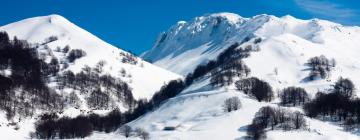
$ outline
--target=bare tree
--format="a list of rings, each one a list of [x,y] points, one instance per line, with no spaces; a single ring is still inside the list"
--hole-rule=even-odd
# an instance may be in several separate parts
[[[244,93],[254,97],[259,101],[261,102],[262,101],[270,102],[274,97],[272,87],[266,82],[259,79],[255,77],[251,77],[251,78],[242,79],[238,81],[235,82],[235,85],[237,89],[244,92]]]
[[[301,105],[305,103],[310,99],[305,89],[298,87],[288,87],[280,91],[279,95],[281,100],[281,104],[284,105],[290,105],[292,106]]]
[[[133,131],[131,127],[127,125],[125,125],[120,128],[120,133],[126,137],[126,138],[130,137],[131,132]]]
[[[225,100],[223,105],[223,109],[225,112],[229,112],[237,110],[241,108],[241,103],[239,98],[237,97],[233,97],[229,98]]]
[[[294,125],[295,127],[295,129],[305,128],[306,126],[306,120],[304,119],[304,115],[298,111],[297,111],[295,112],[294,113],[292,118],[291,116]]]

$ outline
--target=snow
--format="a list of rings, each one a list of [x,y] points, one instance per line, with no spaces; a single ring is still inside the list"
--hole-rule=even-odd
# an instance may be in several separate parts
[[[32,119],[26,119],[22,121],[16,125],[10,125],[8,124],[12,122],[8,122],[5,118],[5,112],[0,112],[0,131],[1,139],[8,139],[19,140],[27,138],[29,138],[29,132],[34,130],[33,127],[34,120]],[[17,125],[19,128],[20,129],[16,130],[15,129]]]
[[[134,128],[140,127],[146,129],[151,135],[151,139],[157,140],[161,139],[179,139],[183,140],[200,139],[212,140],[225,139],[237,139],[241,140],[247,138],[246,130],[248,125],[251,124],[253,118],[256,112],[263,106],[277,106],[278,100],[269,103],[259,102],[238,91],[235,90],[233,85],[223,88],[209,88],[209,78],[205,78],[198,81],[193,85],[189,87],[181,94],[167,101],[159,108],[128,124]],[[282,131],[283,130],[267,131],[267,139],[272,140],[284,140],[288,139],[315,140],[321,139],[326,140],[333,140],[337,139],[342,140],[354,140],[359,139],[358,135],[346,132],[344,132],[340,126],[330,123],[308,118],[306,118],[309,130]],[[242,109],[233,112],[225,113],[222,109],[223,101],[228,98],[236,96],[239,97],[242,104]],[[177,128],[173,131],[164,131],[163,128],[167,126],[172,126]],[[291,110],[295,109],[299,111],[299,108],[287,108]]]
[[[190,22],[182,22],[171,27],[167,32],[160,34],[153,48],[147,52],[143,53],[141,57],[159,66],[182,75],[186,75],[186,74],[194,69],[197,65],[201,63],[212,59],[217,56],[219,52],[227,47],[218,47],[221,46],[226,46],[231,42],[231,37],[235,35],[238,30],[238,26],[243,23],[245,19],[237,15],[229,13],[217,13],[205,16],[197,17]],[[182,61],[181,67],[173,67],[175,63]],[[189,60],[185,58],[190,58],[194,56],[199,56],[199,58],[193,58]],[[200,47],[203,49],[198,49]]]
[[[208,61],[214,59],[224,50],[235,42],[240,42],[247,37],[255,37],[239,46],[240,47],[251,45],[261,49],[256,52],[251,52],[250,57],[244,59],[245,64],[251,69],[251,75],[268,82],[275,92],[285,87],[292,86],[302,87],[313,96],[317,91],[326,90],[341,76],[351,79],[359,90],[360,88],[360,60],[358,56],[360,40],[360,28],[344,26],[328,21],[317,19],[303,20],[297,19],[289,15],[280,18],[269,15],[260,15],[249,18],[244,18],[235,14],[227,13],[217,13],[194,18],[188,22],[181,21],[159,36],[153,48],[141,56],[156,65],[184,76],[192,71],[200,64],[204,64]],[[186,140],[197,139],[215,140],[222,139],[233,139],[240,140],[245,139],[247,127],[251,122],[256,112],[263,106],[277,106],[279,99],[269,103],[259,102],[241,92],[235,90],[234,85],[221,88],[214,88],[209,85],[209,76],[207,75],[196,80],[177,96],[166,101],[157,109],[144,115],[128,124],[134,128],[143,128],[149,132],[151,139],[158,140],[165,139],[169,140],[176,139]],[[150,97],[152,92],[157,90],[165,81],[182,77],[154,66],[139,59],[144,65],[144,69],[137,65],[124,64],[119,61],[118,53],[123,51],[90,36],[86,31],[80,30],[76,32],[72,29],[61,27],[71,23],[55,24],[61,22],[69,22],[58,16],[48,16],[25,21],[24,25],[20,26],[22,22],[11,24],[0,28],[8,31],[12,35],[17,35],[21,38],[37,41],[42,41],[51,35],[59,36],[59,40],[48,44],[51,49],[68,44],[72,47],[86,48],[88,55],[76,61],[69,69],[77,72],[85,64],[93,66],[100,60],[108,61],[106,72],[116,75],[119,69],[123,68],[133,76],[131,84],[137,97]],[[360,134],[345,132],[339,124],[306,118],[309,128],[308,130],[285,131],[277,130],[267,132],[267,139],[272,140],[355,140],[359,139]],[[309,73],[305,64],[309,58],[321,55],[335,59],[337,63],[336,67],[332,69],[330,77],[322,80],[310,81],[305,80]],[[222,109],[223,100],[235,96],[239,97],[243,107],[235,112],[225,113]],[[107,134],[97,132],[85,139],[126,139],[117,132]],[[164,127],[176,127],[175,131],[163,131]],[[50,28],[53,33],[36,31],[42,29]],[[15,29],[15,25],[25,31],[36,29],[25,33]],[[260,43],[254,45],[254,38],[262,38]],[[69,115],[77,114],[76,110],[67,110]],[[10,135],[17,135],[13,130],[5,129]],[[43,37],[31,37],[34,32]],[[286,108],[292,110],[301,110],[301,108]],[[356,94],[360,97],[360,92],[356,89]],[[79,36],[80,31],[86,32]],[[129,139],[139,139],[134,136]],[[76,40],[86,40],[81,42]]]
[[[17,38],[26,40],[33,44],[37,44],[40,57],[43,53],[48,61],[53,57],[58,58],[59,62],[66,61],[66,54],[57,51],[58,48],[62,49],[68,45],[72,49],[80,49],[86,52],[86,56],[76,60],[74,63],[70,63],[68,68],[61,70],[61,72],[67,70],[73,71],[75,73],[80,72],[85,65],[93,67],[100,61],[106,61],[102,74],[109,74],[122,80],[129,84],[132,89],[132,92],[135,99],[145,98],[149,99],[157,91],[167,82],[175,79],[182,78],[182,76],[168,71],[144,61],[140,58],[136,58],[138,62],[137,64],[126,63],[122,62],[123,57],[120,53],[128,54],[129,53],[103,41],[97,37],[75,25],[60,15],[50,15],[48,16],[36,17],[23,20],[0,27],[0,31],[5,31],[12,37],[16,36]],[[33,125],[35,121],[34,119],[26,118],[19,122],[20,130],[14,130],[13,127],[8,127],[4,124],[10,123],[3,114],[0,118],[0,125],[1,136],[6,139],[21,139],[28,138],[29,132],[34,130]],[[66,108],[62,115],[67,116],[74,117],[88,111],[90,109],[85,105],[84,94],[76,93],[82,103],[79,109],[71,108]],[[58,39],[52,42],[47,43],[44,41],[51,36],[56,36]],[[116,102],[121,111],[125,111],[128,109],[120,102]],[[65,89],[63,93],[58,94],[65,95],[70,94],[73,89]],[[94,110],[95,113],[104,114],[110,110]],[[126,76],[122,76],[120,72],[123,68],[126,72]],[[0,72],[6,75],[10,74],[8,70]],[[57,84],[52,82],[48,86],[53,87]]]
[[[292,131],[286,132],[278,130],[273,131],[269,131],[267,134],[267,139],[270,140],[286,139],[299,140],[304,140],[304,137],[306,137],[306,140],[358,140],[360,136],[358,135],[347,132],[341,131],[342,129],[340,126],[334,125],[330,123],[325,122],[325,123],[321,121],[313,119],[307,119],[308,123],[309,126],[310,124],[310,131]]]
[[[275,92],[285,87],[291,86],[304,87],[313,97],[317,91],[328,90],[340,76],[350,78],[360,90],[360,80],[355,77],[360,77],[359,57],[360,27],[350,27],[319,19],[301,20],[288,15],[280,18],[269,15],[259,15],[249,18],[241,18],[240,22],[233,23],[231,18],[225,17],[226,28],[221,28],[221,31],[215,29],[212,24],[201,25],[201,30],[192,27],[200,24],[213,22],[212,16],[198,17],[191,21],[174,34],[172,31],[174,27],[165,33],[167,38],[157,44],[150,50],[142,55],[144,59],[149,60],[157,65],[182,75],[190,73],[200,64],[204,64],[210,60],[214,59],[225,49],[235,42],[240,42],[247,36],[263,39],[261,43],[254,45],[254,38],[238,47],[244,47],[248,45],[257,46],[261,50],[253,53],[243,61],[251,70],[251,75],[269,82]],[[209,80],[207,76],[196,81],[179,95],[169,100],[157,109],[130,123],[131,127],[142,127],[149,131],[154,139],[180,139],[184,140],[191,139],[245,139],[247,126],[251,121],[259,108],[266,105],[277,106],[278,98],[270,103],[258,102],[235,90],[233,85],[219,89],[209,87]],[[339,124],[306,118],[309,126],[309,130],[285,131],[267,131],[267,139],[272,140],[292,139],[311,140],[355,140],[359,139],[360,134],[356,133],[345,132]],[[310,74],[305,64],[309,58],[321,55],[335,59],[337,64],[331,71],[329,78],[321,80],[309,81],[305,78]],[[240,110],[225,114],[221,109],[222,101],[233,96],[239,96],[243,106]],[[177,126],[176,131],[162,131],[165,126]],[[300,108],[288,108],[290,109],[303,110]],[[359,90],[355,93],[360,96]],[[227,32],[229,27],[231,31]]]
[[[256,36],[267,39],[272,39],[279,36],[288,36],[292,35],[302,39],[298,43],[308,42],[313,46],[320,45],[326,47],[329,52],[344,52],[354,54],[359,49],[355,44],[359,44],[360,32],[360,27],[353,27],[343,26],[339,24],[324,20],[316,19],[305,20],[297,19],[288,15],[280,18],[270,15],[259,15],[249,18],[245,18],[227,13],[218,13],[194,18],[192,21],[188,22],[179,29],[177,25],[172,27],[158,38],[162,38],[162,41],[157,41],[152,49],[142,54],[141,57],[148,60],[154,64],[174,72],[182,75],[186,75],[194,70],[198,64],[203,64],[214,59],[225,49],[235,42],[241,42],[244,38]],[[293,40],[288,39],[286,43],[291,43]],[[220,23],[218,23],[216,17],[220,17]],[[183,62],[178,65],[177,62]],[[347,46],[347,49],[342,48]]]
[[[136,99],[143,98],[151,98],[153,93],[160,89],[161,86],[168,81],[173,79],[182,78],[178,75],[148,63],[138,58],[138,64],[134,65],[121,62],[123,56],[120,55],[121,52],[128,53],[101,40],[95,36],[72,23],[60,15],[50,15],[48,16],[38,17],[27,19],[0,27],[0,30],[6,31],[11,36],[15,36],[33,43],[43,43],[45,39],[51,36],[57,36],[58,40],[46,44],[52,51],[53,55],[61,60],[65,59],[65,56],[61,53],[55,52],[57,47],[63,48],[67,45],[69,45],[71,49],[81,49],[85,51],[87,55],[75,61],[75,64],[71,64],[67,70],[71,70],[75,73],[80,72],[82,68],[86,65],[93,67],[100,61],[105,61],[106,63],[103,74],[110,74],[116,77],[120,77],[120,70],[123,69],[127,72],[127,77],[121,77],[121,79],[127,81],[127,82],[133,90],[133,94]]]

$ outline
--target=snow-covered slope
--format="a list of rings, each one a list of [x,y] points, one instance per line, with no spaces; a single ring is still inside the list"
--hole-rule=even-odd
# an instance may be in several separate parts
[[[228,87],[217,89],[212,88],[209,85],[209,77],[206,77],[199,80],[194,84],[187,88],[183,93],[176,97],[169,100],[156,110],[145,115],[139,119],[128,124],[134,128],[144,128],[149,131],[152,139],[157,140],[177,140],[175,139],[188,140],[196,139],[203,140],[216,140],[220,139],[229,140],[245,140],[247,135],[247,127],[251,122],[254,117],[256,112],[263,106],[276,106],[278,100],[270,103],[260,102],[236,90],[234,86],[232,85]],[[343,131],[341,127],[334,124],[317,120],[316,119],[306,118],[307,124],[309,126],[309,130],[299,131],[285,131],[279,130],[267,132],[267,140],[286,140],[290,139],[303,140],[317,140],[321,139],[326,140],[355,140],[359,139],[359,135]],[[230,97],[235,97],[239,97],[242,104],[242,108],[236,112],[225,113],[222,108],[224,100]],[[174,127],[177,129],[173,131],[168,131],[162,130],[166,127]],[[287,108],[290,109],[298,109],[296,108]]]
[[[130,86],[133,95],[135,99],[145,98],[149,99],[165,83],[174,79],[182,78],[182,76],[153,65],[131,54],[103,41],[97,37],[75,25],[60,15],[50,15],[48,16],[36,17],[23,20],[0,27],[0,31],[6,31],[12,39],[15,35],[19,39],[25,40],[31,43],[33,47],[37,47],[39,53],[39,57],[44,58],[47,62],[52,58],[58,58],[61,68],[60,73],[68,70],[77,73],[81,71],[86,66],[93,68],[101,61],[105,62],[101,74],[109,74],[114,77],[119,78]],[[38,111],[33,118],[28,118],[15,120],[16,124],[15,126],[8,125],[11,121],[6,120],[5,112],[0,112],[0,136],[4,139],[27,139],[29,136],[29,132],[34,131],[34,122],[36,122],[36,116],[41,114],[42,111]],[[74,117],[89,111],[85,99],[87,96],[82,93],[76,93],[81,103],[79,107],[70,106],[64,109],[62,115],[67,116]],[[71,63],[68,62],[68,54],[62,51],[68,45],[70,50],[77,49],[81,49],[87,54]],[[121,111],[126,111],[129,105],[116,99],[112,99]],[[63,91],[58,91],[59,95],[68,96],[75,89],[66,89]],[[55,90],[56,85],[55,78],[50,78],[48,85]],[[105,113],[111,110],[111,107],[107,110],[94,110],[98,113]],[[18,126],[18,130],[14,129]]]
[[[244,18],[230,13],[218,13],[195,18],[193,21],[180,23],[172,27],[169,31],[162,34],[153,48],[141,56],[159,66],[183,75],[192,72],[197,65],[205,63],[209,60],[214,59],[225,49],[235,42],[242,42],[246,37],[252,38],[238,47],[254,46],[261,50],[251,53],[250,57],[244,59],[245,64],[252,70],[250,75],[269,82],[275,92],[289,86],[295,86],[302,87],[313,96],[317,91],[329,89],[340,76],[350,78],[354,83],[357,89],[356,93],[359,97],[360,81],[360,69],[358,53],[360,53],[360,28],[344,26],[320,19],[302,20],[290,16],[278,17],[267,15],[260,15],[249,18]],[[210,84],[208,75],[197,80],[179,95],[167,101],[159,108],[130,123],[131,127],[141,127],[147,129],[154,139],[205,139],[209,140],[224,139],[233,139],[240,140],[245,139],[247,127],[250,123],[258,109],[265,105],[276,106],[280,100],[276,99],[269,103],[258,102],[239,91],[234,90],[234,85],[221,88],[213,88]],[[306,118],[309,127],[309,131],[268,131],[267,139],[273,140],[294,139],[309,140],[355,140],[360,139],[358,133],[345,132],[339,125],[310,118]],[[306,65],[308,58],[321,55],[336,59],[336,66],[331,72],[330,78],[309,81],[305,78],[310,74]],[[238,111],[226,114],[221,108],[225,99],[234,96],[239,97],[243,107]],[[164,131],[163,128],[168,127],[176,127],[175,131]],[[256,38],[262,38],[260,43],[254,43]],[[220,22],[220,28],[214,28]],[[299,110],[301,108],[288,108]]]
[[[217,13],[194,18],[192,21],[186,22],[183,21],[171,27],[168,31],[161,34],[152,49],[142,54],[142,58],[159,66],[167,69],[179,74],[185,75],[191,72],[199,64],[203,64],[210,60],[216,58],[219,53],[235,42],[238,42],[247,37],[257,36],[266,39],[273,39],[286,36],[292,36],[302,40],[302,42],[307,42],[313,45],[323,46],[334,52],[338,52],[332,48],[347,50],[352,54],[355,52],[352,48],[356,47],[359,41],[360,27],[346,27],[338,24],[323,20],[316,19],[306,20],[300,20],[289,16],[285,16],[280,18],[269,15],[260,15],[249,18],[244,18],[235,14],[229,13]],[[284,41],[281,38],[276,40]],[[293,40],[286,40],[290,43]]]
[[[221,46],[227,46],[229,42],[233,42],[232,37],[238,34],[239,25],[244,24],[245,19],[235,14],[225,13],[220,13],[206,16],[197,17],[190,22],[181,21],[170,28],[167,32],[161,33],[152,49],[142,54],[142,58],[159,66],[174,72],[185,75],[193,70],[197,65],[215,57],[220,52],[226,48]]]
[[[327,21],[317,19],[301,20],[290,16],[278,17],[267,15],[260,15],[249,18],[244,18],[235,14],[227,13],[218,13],[195,18],[189,22],[180,21],[168,31],[160,35],[154,47],[141,56],[157,65],[182,75],[190,73],[200,64],[204,64],[209,60],[215,59],[220,53],[236,42],[244,42],[239,46],[244,48],[250,45],[261,50],[252,52],[249,57],[244,59],[245,64],[252,70],[250,75],[266,81],[272,86],[275,93],[284,87],[293,86],[303,87],[313,96],[317,91],[327,89],[341,76],[352,79],[356,87],[356,94],[360,96],[360,59],[358,55],[360,51],[360,27],[349,27]],[[170,140],[174,139],[189,140],[195,139],[204,140],[232,139],[241,140],[245,139],[247,127],[251,122],[256,112],[263,106],[278,106],[279,100],[278,98],[268,103],[258,101],[236,90],[233,84],[222,88],[215,88],[210,85],[210,73],[196,80],[177,96],[166,101],[157,109],[156,109],[127,124],[134,128],[143,128],[149,132],[151,139],[157,140],[162,139]],[[145,89],[147,85],[143,87],[140,82],[158,82],[157,90],[161,85],[154,71],[163,74],[162,70],[138,59],[145,66],[121,63],[118,54],[123,51],[114,48],[107,50],[99,46],[111,46],[95,38],[88,40],[93,43],[74,41],[85,36],[80,34],[90,35],[82,30],[77,32],[67,28],[62,32],[64,24],[56,25],[57,18],[64,19],[58,16],[51,16],[47,17],[37,18],[29,21],[43,21],[37,23],[53,27],[57,34],[47,34],[45,30],[38,34],[46,34],[42,38],[32,37],[19,31],[19,37],[35,42],[42,42],[46,38],[52,35],[59,36],[59,40],[47,44],[53,51],[58,46],[62,47],[68,44],[73,48],[79,47],[87,52],[87,56],[78,60],[67,69],[79,71],[84,64],[93,66],[102,59],[108,62],[105,71],[116,75],[120,69],[114,70],[117,64],[128,72],[139,71],[132,74],[132,82],[128,81],[134,88]],[[305,117],[309,130],[289,131],[267,131],[267,140],[285,140],[289,139],[314,140],[359,140],[360,133],[345,132],[338,124]],[[331,69],[331,75],[327,78],[310,81],[306,79],[310,72],[305,64],[309,58],[321,55],[335,59],[337,63],[335,68]],[[243,108],[226,114],[222,109],[223,100],[235,96],[239,97]],[[117,133],[106,134],[102,133],[96,133],[86,139],[126,139]],[[1,27],[12,35],[16,35],[17,29],[10,29],[20,22]],[[177,78],[180,76],[168,73],[165,79]],[[33,25],[32,30],[36,27],[43,28],[34,23],[30,22],[25,26]],[[175,127],[174,131],[164,131],[164,127]],[[289,107],[290,110],[303,110],[298,107]],[[105,53],[104,58],[99,58],[99,52]],[[141,75],[138,80],[139,85],[134,77],[137,74]],[[135,95],[143,93],[134,89]],[[151,74],[149,80],[141,81]],[[17,132],[6,130],[11,135]],[[255,43],[255,40],[261,38],[260,42]],[[148,88],[153,88],[151,83]],[[137,139],[133,136],[129,139]],[[151,68],[156,70],[147,70]]]
[[[86,52],[86,56],[76,60],[74,64],[70,64],[66,70],[70,70],[76,73],[80,71],[86,65],[93,67],[100,61],[105,61],[104,74],[108,73],[116,77],[120,77],[128,83],[132,89],[133,94],[136,99],[143,98],[150,98],[154,92],[155,92],[166,82],[170,80],[180,78],[178,75],[143,61],[139,58],[137,58],[137,64],[124,63],[122,60],[125,56],[120,53],[126,54],[130,54],[105,42],[88,32],[80,28],[63,17],[59,15],[51,15],[47,16],[31,18],[27,19],[0,27],[0,30],[6,31],[11,36],[15,36],[33,43],[44,43],[50,36],[54,36],[58,38],[57,40],[46,44],[50,50],[47,50],[48,54],[57,57],[60,61],[65,59],[65,56],[61,53],[56,51],[58,48],[62,49],[68,45],[72,49],[80,49]],[[122,77],[120,72],[122,69],[126,71],[126,76]]]

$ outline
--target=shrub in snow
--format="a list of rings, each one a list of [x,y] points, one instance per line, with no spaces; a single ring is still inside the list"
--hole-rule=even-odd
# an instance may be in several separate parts
[[[100,74],[103,72],[103,67],[105,66],[106,62],[107,61],[102,60],[100,61],[96,64],[96,65],[94,69],[94,71]]]
[[[298,87],[289,87],[280,91],[279,95],[281,100],[281,104],[284,105],[289,105],[293,106],[302,105],[308,101],[309,101],[309,97],[305,89]]]
[[[122,63],[126,63],[130,64],[135,65],[138,63],[137,57],[136,57],[130,53],[126,53],[122,52],[121,51],[120,56],[122,56],[122,61],[121,59]]]
[[[63,53],[68,53],[70,49],[70,46],[68,45],[66,45],[62,50]]]
[[[68,61],[71,63],[75,61],[75,60],[80,58],[84,56],[86,56],[86,52],[80,49],[74,49],[70,51],[67,57]]]
[[[131,136],[130,135],[132,132],[133,131],[131,127],[127,125],[122,125],[124,126],[121,126],[119,130],[121,132],[119,133],[123,135],[127,138]]]
[[[312,80],[317,79],[315,78],[319,77],[323,79],[327,78],[330,74],[331,69],[334,67],[335,67],[336,63],[334,59],[329,60],[329,59],[322,55],[318,57],[313,57],[309,59],[307,64],[309,65],[311,69],[310,71],[311,71],[309,75],[309,79]]]
[[[270,128],[271,130],[278,129],[276,128],[281,129],[287,131],[295,129],[304,129],[307,127],[305,119],[303,114],[297,111],[293,112],[288,111],[281,108],[275,108],[268,106],[258,109],[260,110],[256,113],[254,118],[247,131],[247,133],[250,138],[258,140],[266,137],[265,132],[265,128]]]
[[[254,40],[254,44],[257,44],[261,42],[263,40],[260,38],[258,38]]]
[[[237,97],[233,97],[229,98],[224,101],[223,108],[224,111],[227,112],[235,111],[241,108],[241,106],[242,106],[239,98]]]
[[[58,37],[56,36],[51,36],[45,39],[43,44],[45,44],[58,40]]]
[[[274,97],[272,87],[266,82],[259,79],[255,77],[251,77],[251,78],[242,79],[238,81],[235,82],[235,85],[237,89],[244,92],[244,93],[254,97],[259,101],[265,101],[270,102]]]
[[[350,79],[340,77],[337,82],[336,82],[334,86],[334,91],[332,92],[342,94],[344,96],[348,98],[350,98],[354,96],[353,94],[354,94],[355,87],[353,83]]]

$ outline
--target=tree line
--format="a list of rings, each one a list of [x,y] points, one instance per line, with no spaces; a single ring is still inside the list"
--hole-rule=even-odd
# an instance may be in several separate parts
[[[87,94],[86,100],[90,108],[95,109],[107,109],[112,106],[109,103],[109,93],[115,93],[119,100],[123,100],[129,109],[127,112],[113,112],[103,116],[92,114],[85,116],[79,116],[75,118],[71,118],[65,117],[61,118],[55,117],[51,119],[41,119],[36,124],[36,131],[34,135],[39,138],[51,138],[55,137],[60,138],[67,138],[84,137],[90,135],[92,131],[101,131],[110,132],[126,123],[131,121],[161,105],[166,100],[175,96],[192,83],[192,81],[199,77],[203,76],[214,68],[236,58],[247,57],[250,50],[250,48],[236,50],[235,48],[240,44],[236,43],[218,57],[218,61],[211,61],[205,66],[200,66],[195,69],[193,73],[188,75],[185,81],[179,80],[174,80],[163,86],[149,101],[145,99],[141,99],[137,101],[133,99],[131,92],[131,88],[124,82],[109,75],[101,75],[102,67],[105,64],[100,62],[93,68],[85,66],[80,73],[75,74],[70,71],[65,71],[57,75],[56,81],[58,85],[57,89],[62,90],[66,88],[71,88],[77,90],[81,93]],[[66,53],[70,51],[68,57],[72,62],[84,55],[81,50],[77,50],[71,51],[69,47],[65,47],[62,51]],[[73,92],[59,103],[69,102],[73,104],[77,104],[78,99],[76,94]],[[75,126],[78,122],[85,124],[82,128]],[[141,133],[144,138],[146,137],[146,133]],[[232,106],[232,110],[236,110],[236,106]],[[58,65],[55,59],[52,63]],[[63,103],[61,106],[64,107]]]
[[[6,111],[7,118],[10,119],[16,115],[25,116],[32,116],[36,109],[44,109],[61,110],[62,106],[62,99],[55,91],[48,87],[46,83],[49,79],[50,76],[57,72],[59,67],[54,58],[50,63],[46,63],[46,61],[38,57],[39,54],[36,48],[32,47],[29,43],[23,40],[20,40],[15,37],[11,40],[6,32],[0,32],[0,71],[3,71],[0,75],[0,109]]]
[[[250,73],[250,68],[249,68],[245,65],[243,61],[239,60],[235,60],[225,64],[224,64],[212,71],[211,74],[210,84],[215,87],[218,86],[230,85],[230,84],[234,82],[233,79],[234,77],[238,77],[242,78],[243,77],[247,77]]]
[[[267,106],[260,108],[258,112],[256,113],[254,118],[251,123],[248,127],[247,132],[249,138],[252,139],[256,140],[265,139],[266,137],[266,129],[268,128],[272,130],[276,129],[280,129],[286,131],[288,131],[296,129],[306,129],[307,127],[306,121],[303,114],[297,111],[293,112],[284,109],[279,107],[280,108],[269,107],[271,106]]]
[[[241,58],[244,58],[249,56],[249,52],[254,48],[248,47],[244,48],[246,49],[238,48],[237,48],[240,44],[236,42],[230,46],[223,52],[218,56],[216,60],[210,61],[205,65],[200,65],[196,68],[195,68],[193,72],[187,75],[184,81],[182,80],[173,80],[161,87],[161,89],[153,95],[153,96],[149,101],[147,100],[139,100],[138,103],[137,107],[133,110],[133,119],[135,119],[140,116],[153,109],[159,107],[162,103],[170,98],[174,97],[180,93],[196,79],[207,74],[208,73],[212,70],[221,65],[222,65],[227,62]],[[238,66],[235,64],[239,64],[237,60],[234,65],[232,62],[232,65],[227,65],[227,67],[233,67]]]
[[[252,46],[248,46],[244,48],[239,48],[239,47],[242,43],[235,42],[235,43],[231,45],[221,53],[219,54],[215,60],[212,60],[208,62],[208,63],[204,65],[200,65],[195,68],[193,72],[188,74],[185,79],[185,84],[189,85],[196,79],[205,75],[209,73],[216,68],[217,68],[222,65],[224,65],[223,68],[233,68],[232,66],[242,63],[241,65],[242,65],[241,71],[246,69],[247,70],[247,74],[249,74],[250,70],[244,66],[243,62],[236,61],[234,60],[240,60],[244,58],[246,58],[250,56],[250,52],[256,50]],[[242,42],[245,42],[249,40],[249,38],[245,38]],[[228,61],[229,62],[233,63],[228,65],[227,66]],[[233,61],[234,61],[236,62],[231,62]]]
[[[67,62],[60,62],[53,55],[49,62],[45,61],[46,57],[41,57],[38,51],[39,46],[34,46],[37,44],[30,44],[24,40],[20,40],[15,37],[11,40],[6,32],[0,32],[0,109],[6,112],[6,116],[9,120],[18,115],[20,118],[24,117],[33,116],[37,110],[49,110],[60,113],[67,105],[79,107],[80,101],[76,94],[77,90],[80,94],[85,94],[85,100],[91,109],[105,109],[116,108],[110,99],[110,95],[114,95],[118,101],[122,101],[131,111],[138,106],[138,102],[133,98],[131,90],[127,83],[119,79],[106,74],[102,74],[102,68],[106,62],[100,62],[93,68],[86,66],[80,72],[75,74],[70,71],[65,71],[59,74],[60,68],[60,63],[64,65]],[[88,131],[104,131],[108,132],[116,130],[118,127],[134,118],[131,112],[126,112],[114,111],[104,116],[93,114],[86,116],[79,116],[75,118],[64,117],[60,118],[53,115],[44,115],[36,124],[36,132],[32,136],[40,138],[51,138],[55,137],[64,138],[84,137],[92,133]],[[66,58],[68,62],[72,62],[86,54],[81,50],[71,50],[69,46],[58,50],[64,53],[68,53]],[[66,88],[72,88],[73,92],[66,94],[59,94],[53,89],[46,85],[50,82],[57,82],[57,89],[62,91]]]
[[[105,62],[101,61],[93,68],[85,65],[81,72],[75,74],[71,71],[65,71],[57,77],[58,89],[62,90],[65,88],[70,88],[78,91],[83,94],[86,94],[87,96],[86,100],[89,107],[93,109],[108,109],[113,107],[115,101],[120,101],[129,108],[135,107],[136,101],[133,96],[131,87],[127,83],[123,81],[119,78],[114,77],[108,74],[102,74],[104,63]],[[118,100],[112,101],[110,97],[112,94]]]
[[[353,94],[355,89],[353,84],[350,79],[340,77],[333,87],[333,89],[329,93],[321,92],[317,93],[314,99],[304,105],[304,110],[307,116],[314,118],[320,118],[329,120],[337,122],[342,122],[344,125],[346,130],[351,130],[360,124],[360,99]]]
[[[121,113],[119,109],[114,109],[114,110],[103,116],[93,113],[86,115],[81,115],[74,118],[66,117],[60,117],[55,113],[45,114],[41,115],[39,120],[35,124],[35,132],[30,134],[32,138],[51,139],[58,138],[62,139],[81,138],[91,135],[93,131],[105,132],[107,133],[112,132],[116,130],[123,124],[127,122],[126,119],[127,114]]]

